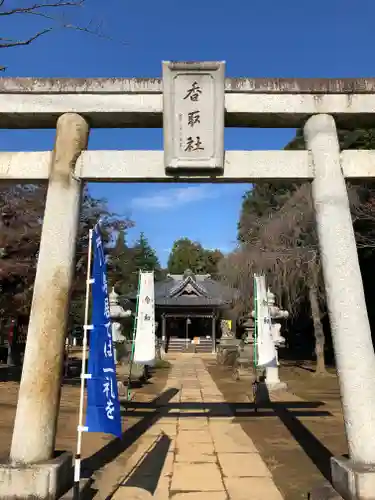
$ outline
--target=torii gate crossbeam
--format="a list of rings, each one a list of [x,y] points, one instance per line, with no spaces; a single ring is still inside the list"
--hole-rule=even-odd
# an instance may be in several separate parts
[[[375,488],[375,474],[370,470],[375,464],[375,359],[346,188],[345,179],[371,179],[375,177],[375,151],[344,151],[340,153],[336,127],[350,129],[375,126],[375,79],[317,80],[305,79],[225,79],[224,112],[225,127],[303,127],[308,151],[226,151],[222,172],[166,171],[162,151],[86,151],[90,127],[161,127],[163,123],[163,82],[158,79],[1,79],[0,84],[0,128],[56,128],[56,140],[53,152],[0,153],[0,178],[2,182],[48,181],[48,190],[23,371],[11,450],[11,464],[0,465],[0,496],[11,495],[26,498],[33,494],[43,498],[56,497],[61,473],[67,462],[52,465],[59,403],[61,367],[73,270],[74,253],[83,181],[142,182],[241,182],[291,180],[311,181],[323,266],[327,300],[336,357],[350,457],[350,461],[333,460],[333,477],[336,486],[346,498],[370,498]],[[44,482],[36,484],[34,479],[36,463]]]

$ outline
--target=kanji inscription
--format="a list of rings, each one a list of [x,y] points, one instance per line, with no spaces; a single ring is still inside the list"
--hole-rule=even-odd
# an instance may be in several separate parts
[[[224,156],[223,138],[224,126],[224,63],[163,63],[164,105],[164,155],[166,168],[179,169],[202,169],[223,168]]]
[[[184,100],[189,99],[194,102],[198,101],[201,94],[202,94],[202,90],[198,83],[195,80],[187,91],[186,96],[185,94]]]

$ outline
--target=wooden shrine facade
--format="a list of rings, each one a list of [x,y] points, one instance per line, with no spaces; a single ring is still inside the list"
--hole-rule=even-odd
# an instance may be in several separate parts
[[[210,274],[200,274],[194,275],[193,271],[187,270],[181,275],[169,274],[165,280],[155,283],[155,313],[157,325],[157,335],[161,340],[166,350],[182,350],[195,343],[201,346],[202,350],[204,345],[214,352],[216,348],[217,339],[221,336],[219,325],[219,320],[223,318],[232,320],[232,330],[235,331],[236,321],[233,315],[232,307],[237,295],[236,291],[211,278]],[[133,295],[132,300],[137,299]]]

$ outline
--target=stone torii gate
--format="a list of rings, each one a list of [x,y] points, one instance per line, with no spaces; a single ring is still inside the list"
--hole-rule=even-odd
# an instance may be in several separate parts
[[[71,455],[53,458],[60,394],[60,380],[81,195],[82,182],[208,182],[311,181],[324,274],[328,307],[338,371],[350,460],[332,459],[334,485],[345,498],[374,498],[375,474],[371,468],[375,463],[375,359],[346,188],[345,179],[375,179],[375,151],[340,151],[336,127],[350,129],[375,126],[375,79],[276,79],[224,78],[224,63],[163,63],[163,79],[64,79],[0,78],[0,128],[57,128],[53,152],[0,153],[0,180],[4,182],[49,182],[24,363],[11,449],[10,463],[0,465],[0,496],[13,495],[23,499],[33,494],[43,498],[56,496],[62,489],[61,479],[71,462]],[[223,151],[224,127],[303,127],[308,151]],[[164,151],[86,151],[90,128],[137,127],[159,127],[164,126]]]

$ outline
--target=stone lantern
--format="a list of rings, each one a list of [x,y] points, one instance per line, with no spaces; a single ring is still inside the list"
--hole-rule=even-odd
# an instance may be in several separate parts
[[[271,389],[279,389],[286,388],[286,384],[280,381],[279,374],[278,347],[285,345],[285,338],[280,335],[282,324],[279,320],[286,320],[289,316],[289,312],[280,308],[275,305],[275,295],[268,287],[267,294],[267,299],[271,320],[271,331],[274,344],[276,348],[277,362],[277,366],[271,367],[266,367],[266,385]],[[252,317],[255,318],[255,311],[252,311]]]
[[[281,388],[281,386],[286,387],[286,384],[281,382],[279,376],[279,370],[278,368],[280,364],[278,360],[278,348],[285,345],[285,338],[281,336],[281,330],[282,324],[280,321],[286,320],[289,316],[289,312],[287,310],[283,310],[275,305],[275,296],[268,287],[267,296],[267,300],[269,308],[271,320],[271,331],[274,343],[276,348],[277,360],[277,367],[272,367],[266,368],[266,384],[272,388]]]
[[[119,360],[118,357],[118,350],[119,346],[125,342],[125,337],[122,332],[122,324],[118,320],[125,318],[131,317],[132,313],[130,310],[125,311],[119,303],[119,296],[115,291],[113,286],[111,293],[109,294],[110,316],[112,324],[112,328],[113,350],[115,363],[117,364]]]

